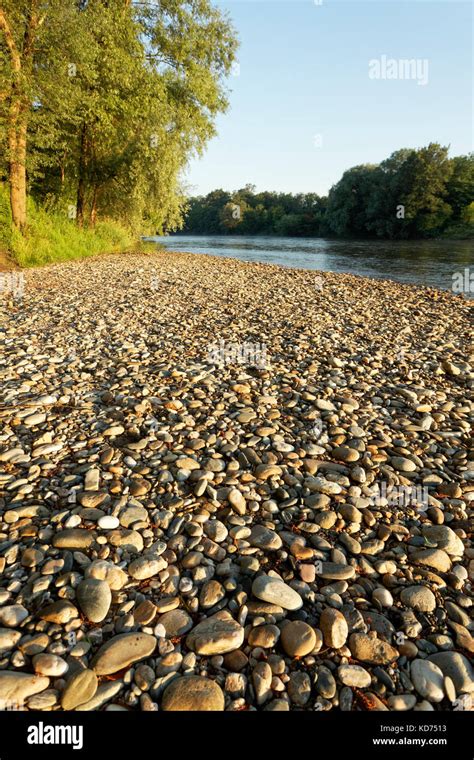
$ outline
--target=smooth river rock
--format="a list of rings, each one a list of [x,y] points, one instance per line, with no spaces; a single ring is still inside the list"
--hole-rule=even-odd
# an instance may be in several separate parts
[[[87,702],[95,696],[98,686],[98,679],[96,673],[89,669],[83,669],[76,672],[69,678],[61,695],[61,705],[64,710],[73,710],[77,707]]]
[[[223,611],[209,617],[204,620],[192,629],[186,639],[186,646],[198,654],[210,656],[230,652],[240,647],[244,640],[244,628],[236,621],[232,617],[228,612]]]
[[[112,597],[111,589],[106,581],[93,578],[87,578],[79,584],[76,590],[76,595],[78,603],[84,615],[92,622],[102,622],[106,617],[111,605]]]
[[[418,659],[411,661],[410,672],[412,682],[420,696],[426,699],[430,702],[440,702],[444,699],[443,678],[443,672],[433,661]]]
[[[309,625],[302,621],[292,621],[283,627],[281,634],[281,643],[283,648],[288,655],[292,657],[302,657],[312,652],[316,645],[317,638],[314,629]]]
[[[341,648],[346,642],[349,631],[347,622],[343,614],[338,610],[328,607],[326,607],[321,614],[319,626],[323,634],[324,645],[336,649]]]
[[[400,599],[405,606],[424,612],[432,612],[436,606],[436,598],[430,589],[425,586],[410,586],[403,589],[400,594]]]
[[[469,693],[474,692],[474,669],[468,659],[459,652],[451,651],[447,651],[434,654],[428,657],[429,661],[434,663],[442,672],[444,676],[451,678],[458,693]]]
[[[385,665],[390,663],[397,659],[399,655],[398,651],[386,641],[360,633],[353,633],[349,639],[349,647],[354,658],[363,662],[381,665]]]
[[[91,662],[92,669],[99,675],[105,675],[112,674],[129,666],[133,663],[143,659],[151,655],[155,649],[156,643],[156,638],[150,634],[142,633],[123,633],[115,636],[101,647]]]
[[[266,575],[261,575],[255,579],[252,585],[252,593],[258,598],[266,602],[277,605],[287,610],[294,611],[300,609],[303,605],[303,601],[300,595],[289,586],[277,578]]]
[[[41,692],[48,688],[50,680],[48,677],[37,675],[31,675],[23,672],[7,671],[0,671],[0,709],[8,709],[8,705],[22,705],[25,699],[30,696]]]
[[[162,711],[223,711],[225,702],[223,691],[216,682],[208,678],[197,676],[186,676],[174,679],[167,687],[164,692],[161,704]]]

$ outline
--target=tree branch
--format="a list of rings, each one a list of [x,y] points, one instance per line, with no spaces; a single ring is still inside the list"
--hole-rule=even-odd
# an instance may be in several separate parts
[[[16,73],[21,72],[21,61],[20,54],[15,42],[11,28],[5,15],[4,11],[0,8],[0,28],[4,33],[7,46],[9,50],[13,68]]]

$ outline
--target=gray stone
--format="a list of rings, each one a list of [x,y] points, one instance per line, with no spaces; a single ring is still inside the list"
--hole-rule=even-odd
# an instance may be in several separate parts
[[[420,585],[421,586],[410,586],[403,589],[400,594],[400,599],[403,604],[411,608],[424,612],[432,612],[436,607],[436,599],[433,593],[428,587]]]
[[[411,662],[410,671],[411,679],[415,688],[422,698],[429,700],[427,701],[437,703],[442,701],[444,697],[443,678],[443,674],[439,667],[433,662],[426,660],[416,659]]]
[[[87,578],[80,583],[76,590],[76,595],[78,603],[84,615],[92,622],[100,622],[105,619],[111,606],[112,596],[111,590],[106,581],[93,578]]]
[[[161,705],[162,711],[224,711],[225,698],[222,690],[216,682],[208,678],[197,676],[187,676],[174,679],[166,688],[163,694]]]
[[[193,623],[192,619],[186,611],[181,609],[173,609],[163,614],[159,619],[159,623],[164,626],[167,637],[172,638],[179,637],[191,630]]]
[[[255,525],[252,529],[248,540],[251,545],[265,550],[272,551],[280,549],[282,545],[282,541],[276,532],[261,525]]]
[[[388,664],[397,659],[399,655],[398,650],[393,647],[386,641],[360,633],[353,633],[349,639],[349,647],[354,658],[363,662],[382,665]]]
[[[252,587],[252,593],[258,598],[266,602],[277,605],[285,609],[292,611],[300,609],[303,605],[303,601],[300,595],[289,586],[277,578],[267,575],[260,575],[254,581]]]
[[[20,709],[26,699],[30,696],[44,691],[49,686],[50,678],[39,675],[31,675],[23,672],[7,671],[0,671],[0,709],[14,709],[18,705]]]
[[[230,652],[240,647],[244,640],[244,628],[236,621],[232,617],[228,612],[222,611],[204,620],[195,627],[188,635],[186,639],[186,646],[198,654],[210,656]]]
[[[94,697],[98,688],[98,679],[96,673],[89,669],[76,671],[69,679],[61,695],[61,705],[64,710],[73,710],[86,703]]]
[[[346,686],[360,688],[367,688],[371,683],[371,674],[361,666],[349,664],[344,664],[339,666],[338,673],[339,680]]]
[[[156,643],[156,637],[143,633],[124,633],[114,637],[103,645],[96,654],[91,663],[91,668],[99,675],[105,675],[112,674],[127,667],[133,663],[143,659],[151,655],[155,649]]]
[[[451,678],[458,693],[469,693],[474,692],[474,670],[470,662],[465,656],[458,652],[449,651],[434,654],[428,657],[428,660],[432,662],[441,670],[444,675]]]

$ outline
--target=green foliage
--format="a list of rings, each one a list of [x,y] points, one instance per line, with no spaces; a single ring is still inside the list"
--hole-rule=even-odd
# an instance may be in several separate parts
[[[184,229],[187,234],[222,234],[249,235],[369,237],[402,239],[449,235],[464,238],[474,236],[474,215],[472,209],[474,194],[474,154],[448,159],[448,148],[432,143],[425,148],[398,150],[379,165],[360,165],[346,171],[339,182],[332,187],[327,198],[311,193],[294,195],[285,193],[266,192],[256,193],[254,186],[248,185],[234,193],[216,190],[203,197],[194,197],[189,200]],[[236,205],[241,210],[237,218],[234,211]]]
[[[310,236],[319,234],[324,211],[324,200],[314,193],[293,195],[288,193],[279,193],[269,192],[255,193],[255,187],[250,184],[234,193],[229,193],[222,190],[216,190],[203,197],[190,198],[183,231],[188,234],[281,235]]]
[[[116,221],[106,220],[97,223],[95,229],[81,229],[65,216],[48,212],[30,199],[28,208],[29,220],[27,234],[23,235],[11,225],[11,219],[5,218],[3,210],[8,209],[8,189],[4,186],[0,186],[0,222],[3,236],[2,241],[9,250],[16,262],[23,267],[37,266],[59,261],[71,260],[104,253],[122,252],[136,247],[133,236]]]
[[[76,208],[78,226],[95,225],[100,219],[114,219],[133,231],[162,233],[180,228],[186,203],[180,179],[190,157],[201,154],[208,140],[215,134],[215,117],[227,108],[226,78],[236,57],[237,39],[227,16],[206,0],[37,0],[1,0],[0,35],[1,90],[0,179],[7,180],[12,163],[7,137],[14,102],[18,105],[15,130],[27,127],[27,150],[21,166],[26,167],[29,195],[68,226],[68,210]],[[26,57],[24,40],[31,34],[34,38]],[[19,53],[21,72],[15,71],[15,47]]]
[[[348,171],[329,193],[325,225],[328,231],[337,235],[372,236],[401,239],[430,237],[443,234],[452,222],[460,222],[463,208],[474,196],[474,177],[472,155],[448,159],[448,148],[432,142],[428,147],[417,149],[405,149],[397,151],[379,165],[356,167]]]

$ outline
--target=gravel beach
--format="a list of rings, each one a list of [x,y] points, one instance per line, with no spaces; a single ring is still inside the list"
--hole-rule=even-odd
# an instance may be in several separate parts
[[[102,257],[24,271],[24,296],[0,299],[0,709],[47,711],[72,710],[444,711],[473,709],[474,453],[472,437],[474,372],[469,302],[449,292],[347,275],[305,271],[186,253],[141,254]]]

